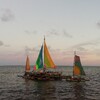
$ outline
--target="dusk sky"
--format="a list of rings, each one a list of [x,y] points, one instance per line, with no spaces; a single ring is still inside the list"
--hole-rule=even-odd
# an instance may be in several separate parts
[[[30,64],[35,64],[40,48],[43,42],[44,36],[45,34],[46,42],[52,58],[56,65],[73,65],[74,55],[74,51],[81,57],[81,61],[83,66],[86,65],[99,66],[100,64],[100,0],[0,0],[0,65],[25,65],[26,56],[29,55],[30,60]]]

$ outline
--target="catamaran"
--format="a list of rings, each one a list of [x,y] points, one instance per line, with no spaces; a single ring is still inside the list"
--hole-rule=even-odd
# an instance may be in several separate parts
[[[83,81],[87,81],[90,79],[86,78],[86,75],[81,63],[80,58],[78,55],[77,56],[75,52],[74,57],[74,62],[73,71],[73,75],[71,76],[67,75],[69,76],[64,76],[63,77],[62,72],[54,71],[49,71],[51,70],[48,71],[49,68],[56,69],[56,66],[53,61],[48,50],[45,40],[45,37],[44,39],[44,43],[42,45],[37,59],[36,62],[35,66],[32,68],[34,69],[31,73],[30,70],[30,65],[28,55],[26,61],[25,73],[23,77],[28,79],[37,80],[57,80],[66,79],[66,81],[76,82],[76,81],[78,82]]]
[[[48,49],[46,45],[45,38],[44,39],[44,45],[42,44],[39,55],[38,56],[36,63],[35,67],[34,65],[34,70],[44,69],[43,70],[44,72],[46,68],[56,68],[56,66],[53,61],[49,53]],[[44,53],[43,51],[44,48]],[[43,46],[44,46],[44,47],[43,48]],[[44,55],[43,56],[43,54],[44,54]],[[43,58],[44,58],[44,59],[43,60]]]
[[[26,72],[25,76],[27,76],[27,73],[29,75],[28,79],[29,78],[33,80],[56,80],[61,79],[61,72],[55,71],[49,71],[48,69],[50,68],[55,69],[56,67],[56,66],[53,61],[48,50],[45,40],[45,37],[44,39],[44,44],[42,44],[38,57],[36,61],[36,63],[33,69],[34,69],[32,72],[28,73],[29,71],[30,70],[29,67],[30,66],[29,63],[29,58],[27,58],[26,69],[26,70],[25,74]]]
[[[67,81],[76,82],[84,81],[88,81],[90,79],[87,78],[84,70],[81,63],[80,56],[76,55],[76,54],[75,52],[74,58],[74,62],[73,71],[73,75],[66,78]]]

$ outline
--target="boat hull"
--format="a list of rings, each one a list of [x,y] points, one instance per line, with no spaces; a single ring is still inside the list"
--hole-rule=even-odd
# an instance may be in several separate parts
[[[49,72],[51,73],[45,72],[41,72],[43,73],[37,72],[32,72],[34,73],[30,73],[28,74],[23,76],[23,78],[32,80],[45,81],[59,80],[63,79],[61,78],[61,76],[62,78],[61,73],[57,72]]]
[[[78,77],[80,78],[68,77],[70,78],[66,78],[66,81],[71,82],[83,82],[88,81],[90,80],[86,78],[82,78]]]

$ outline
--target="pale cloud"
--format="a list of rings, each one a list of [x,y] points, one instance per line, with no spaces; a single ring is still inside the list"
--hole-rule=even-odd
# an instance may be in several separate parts
[[[0,42],[0,46],[3,46],[4,44],[1,40]]]
[[[72,35],[67,33],[64,29],[63,34],[64,36],[70,38],[72,38]]]
[[[78,54],[82,59],[82,63],[83,61],[84,65],[89,65],[87,64],[91,63],[90,66],[93,62],[94,59],[94,61],[99,59],[100,61],[99,56],[100,58],[100,48],[99,50],[100,44],[100,39],[98,39],[100,38],[96,39],[85,42],[78,44],[75,45],[69,48],[69,50],[73,50],[73,53],[75,50],[77,55]]]
[[[51,29],[53,30],[48,31],[46,35],[48,36],[52,36],[53,35],[58,36],[59,34],[55,29]]]
[[[100,27],[100,22],[99,23],[98,21],[97,26]]]
[[[24,32],[29,35],[33,34],[37,34],[38,33],[35,29],[34,31],[25,30]]]
[[[59,35],[59,33],[55,30],[54,29],[50,31],[50,34],[53,35]]]
[[[6,47],[10,47],[10,45],[3,45]]]
[[[66,32],[66,30],[60,31],[58,31],[54,29],[52,29],[52,30],[47,32],[47,36],[54,36],[52,35],[56,36],[60,36],[70,38],[72,38],[72,35]]]
[[[3,41],[0,41],[0,46],[9,47],[10,47],[10,45],[4,44]]]
[[[1,12],[0,17],[1,21],[5,22],[12,21],[15,17],[13,13],[10,9],[1,9]]]
[[[25,48],[25,54],[28,55],[33,52],[33,49],[28,47],[27,45]]]
[[[27,30],[23,31],[27,34],[30,34],[30,31]]]
[[[99,38],[94,40],[93,40],[82,43],[72,46],[74,47],[71,47],[77,49],[75,50],[83,51],[87,51],[88,49],[86,48],[90,47],[88,46],[95,47],[97,48],[99,44],[100,46],[100,39]],[[94,49],[93,47],[92,49]]]
[[[27,55],[35,53],[38,53],[40,49],[40,46],[39,46],[32,48],[31,48],[27,46],[25,46],[24,50],[25,48],[25,54]]]

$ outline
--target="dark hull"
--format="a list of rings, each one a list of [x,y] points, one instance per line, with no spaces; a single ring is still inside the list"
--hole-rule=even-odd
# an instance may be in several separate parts
[[[38,81],[36,80],[41,81],[47,81],[60,80],[62,79],[61,73],[55,72],[48,73],[44,72],[46,73],[42,72],[43,73],[37,72],[33,72],[35,73],[29,73],[24,75],[23,78],[31,80],[34,80]]]
[[[71,78],[66,78],[66,81],[71,82],[82,82],[89,81],[89,79],[85,78],[79,78],[81,77],[77,78],[75,78],[69,77]]]

